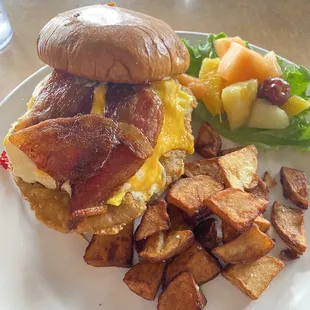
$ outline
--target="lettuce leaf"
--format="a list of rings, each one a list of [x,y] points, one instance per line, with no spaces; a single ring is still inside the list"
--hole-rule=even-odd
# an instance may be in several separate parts
[[[212,116],[202,102],[200,103],[194,113],[205,121],[210,123],[221,135],[235,142],[242,144],[254,144],[259,147],[274,149],[278,149],[282,147],[290,147],[299,150],[306,151],[310,151],[310,121],[306,118],[310,116],[310,108],[304,111],[298,115],[290,118],[290,124],[287,128],[279,130],[272,130],[243,127],[233,131],[230,129],[229,124],[224,114],[221,118]],[[291,89],[291,95],[297,95],[307,100],[310,100],[309,88],[310,80],[310,71],[302,66],[290,65],[283,68],[283,59],[277,58],[283,70],[282,78],[286,80],[290,85]],[[191,63],[187,73],[197,78],[203,59],[207,57],[215,59],[216,55],[213,44],[213,40],[227,36],[223,33],[216,35],[211,35],[206,44],[204,44],[200,41],[197,46],[190,45],[188,41],[184,40],[184,42],[189,51],[191,58]]]
[[[309,100],[310,98],[310,97],[307,93],[307,88],[310,83],[310,71],[304,67],[303,66],[291,65],[292,66],[287,66],[284,70],[282,77],[284,79],[290,84],[291,90],[291,95],[297,95],[302,97],[305,99]]]
[[[227,37],[225,33],[222,32],[218,34],[210,34],[205,44],[203,44],[201,40],[199,40],[197,46],[195,46],[191,45],[189,41],[183,38],[183,42],[187,48],[189,52],[190,56],[190,65],[186,73],[192,76],[197,77],[198,77],[201,66],[203,59],[208,58],[216,58],[217,56],[214,47],[213,43],[214,41],[215,40]]]
[[[291,147],[298,150],[305,151],[310,151],[310,124],[305,117],[310,112],[310,108],[299,115],[290,119],[290,124],[287,128],[279,130],[275,130],[259,129],[244,127],[232,131],[229,126],[229,124],[225,116],[222,116],[222,123],[218,117],[213,117],[205,107],[203,103],[200,102],[194,113],[205,121],[211,124],[219,134],[239,144],[253,144],[259,147],[270,149],[278,149],[282,147]]]

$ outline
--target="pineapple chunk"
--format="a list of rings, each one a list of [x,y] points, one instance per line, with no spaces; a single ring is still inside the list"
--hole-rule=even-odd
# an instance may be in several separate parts
[[[199,78],[205,86],[205,94],[202,100],[209,112],[214,116],[215,116],[223,112],[221,96],[221,93],[224,86],[224,80],[220,76],[218,72],[219,58],[212,59],[206,58],[202,61],[202,65],[199,74]]]
[[[290,97],[287,102],[284,103],[281,107],[287,114],[289,117],[297,115],[306,109],[310,107],[310,102],[298,96],[294,95],[295,96]]]
[[[267,67],[270,71],[269,73],[271,77],[275,77],[283,75],[282,74],[282,70],[278,62],[277,57],[274,51],[269,51],[264,57]]]
[[[248,127],[264,129],[282,129],[286,128],[289,124],[289,119],[285,111],[275,105],[273,105],[265,99],[257,99],[253,106],[253,107],[248,123]]]
[[[233,84],[223,89],[222,94],[222,98],[224,110],[226,113],[231,130],[241,127],[246,124],[250,114],[253,105],[256,99],[257,95],[258,81],[253,79],[246,81]]]

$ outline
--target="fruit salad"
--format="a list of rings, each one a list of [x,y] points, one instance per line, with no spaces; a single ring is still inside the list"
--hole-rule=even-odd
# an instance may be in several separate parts
[[[254,144],[260,147],[275,149],[282,147],[289,147],[305,151],[310,151],[310,123],[307,119],[307,115],[310,115],[310,71],[301,66],[293,65],[283,66],[283,60],[272,51],[263,55],[251,49],[248,43],[239,37],[228,37],[223,33],[210,35],[204,45],[200,40],[196,46],[192,46],[187,40],[183,40],[191,56],[191,62],[187,73],[177,77],[182,85],[189,87],[200,103],[195,112],[205,121],[209,123],[224,137],[241,144]]]

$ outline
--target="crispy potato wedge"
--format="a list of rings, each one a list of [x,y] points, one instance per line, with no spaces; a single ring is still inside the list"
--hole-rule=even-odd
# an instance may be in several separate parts
[[[308,193],[307,188],[308,190],[307,180],[306,176],[304,172],[296,169],[286,167],[282,167],[280,171],[280,177],[283,188],[283,194],[286,199],[289,199],[295,204],[301,208],[308,209],[308,198],[307,200]]]
[[[135,234],[135,239],[138,241],[147,238],[153,234],[159,231],[167,231],[170,227],[170,221],[166,206],[167,206],[166,201],[161,200],[148,207],[141,219],[140,225],[138,227]]]
[[[225,149],[220,151],[220,156],[222,156],[232,153],[236,151],[238,151],[245,147],[246,146],[239,146],[241,147],[237,147]]]
[[[271,221],[276,231],[282,240],[295,252],[300,255],[304,253],[307,247],[304,229],[304,218],[303,214],[286,207],[277,201],[275,201],[272,208],[272,212]]]
[[[253,187],[245,190],[250,193],[254,196],[254,197],[267,200],[268,202],[269,198],[269,192],[266,185],[264,181],[263,181],[259,178],[258,177],[257,184]]]
[[[193,162],[185,163],[184,168],[184,175],[187,177],[194,177],[200,175],[205,175],[209,176],[221,184],[225,184],[225,178],[223,172],[218,163],[218,158],[213,158],[209,159],[205,159],[199,160]]]
[[[97,267],[106,267],[110,266],[123,267],[132,267],[133,251],[133,223],[132,223],[125,226],[118,234],[114,235],[93,235],[92,239],[87,248],[84,257],[85,262],[89,265]]]
[[[245,263],[233,265],[231,264],[226,266],[224,270],[222,271],[222,275],[234,285],[238,287],[243,293],[247,295],[254,300],[259,298],[262,293],[266,290],[273,278],[285,267],[282,261],[273,257],[269,256],[265,256],[254,262],[250,263]]]
[[[268,203],[265,199],[258,199],[254,197],[254,196],[239,189],[230,188],[225,190],[215,193],[205,200],[205,203],[208,208],[222,219],[222,221],[226,222],[239,232],[243,232],[247,230],[253,223],[256,217],[265,211],[267,207]]]
[[[167,260],[173,257],[180,254],[193,244],[194,240],[194,235],[192,231],[188,230],[181,230],[183,231],[178,231],[160,232],[156,233],[148,238],[145,243],[143,250],[139,252],[139,257],[141,260],[145,259],[154,262],[158,262]]]
[[[165,271],[165,286],[174,278],[179,274],[185,271],[189,271],[193,276],[197,284],[201,285],[213,279],[221,272],[221,268],[219,264],[214,257],[207,253],[199,243],[195,242],[193,245],[184,252],[178,256],[174,258],[172,262],[168,263],[167,267]]]
[[[237,263],[251,262],[255,261],[270,252],[275,245],[273,241],[265,234],[261,232],[256,224],[254,224],[249,230],[237,237],[233,240],[223,245],[217,247],[212,250],[212,253],[223,260],[226,263],[239,264]]]
[[[166,263],[153,263],[146,261],[144,261],[139,263],[130,269],[125,275],[123,280],[132,292],[145,299],[150,300],[154,300],[156,296],[159,287],[162,281],[164,271]]]
[[[259,228],[262,232],[266,233],[269,229],[271,225],[271,224],[268,220],[263,217],[263,215],[259,215],[254,221],[254,222]]]
[[[190,272],[183,272],[176,277],[168,284],[166,288],[159,297],[157,310],[203,310],[207,302],[207,301],[204,295],[203,295]]]
[[[248,188],[252,185],[256,177],[257,168],[258,164],[257,155],[257,150],[254,145],[250,145],[239,150],[220,157],[218,160],[219,165],[222,169],[225,177],[225,183],[226,187],[230,187],[243,189]]]
[[[277,183],[275,179],[273,178],[269,172],[270,171],[267,171],[264,173],[263,180],[265,183],[268,190],[269,192],[270,190],[270,189],[274,187]]]
[[[185,215],[183,211],[182,213],[182,210],[172,205],[168,205],[167,210],[170,220],[170,230],[172,231],[189,230],[193,230],[193,228],[192,224],[189,224],[185,219]]]
[[[197,225],[194,231],[195,236],[196,240],[200,243],[203,248],[207,250],[210,250],[218,246],[218,245],[220,241],[217,234],[217,220],[213,218],[210,218],[204,221],[203,221]]]
[[[185,178],[179,180],[171,186],[167,194],[166,199],[168,202],[174,205],[182,210],[190,216],[198,215],[203,216],[211,213],[210,212],[203,201],[207,198],[212,194],[222,190],[223,186],[210,177],[205,175],[200,175],[192,178]]]
[[[234,239],[239,235],[238,231],[237,231],[230,225],[224,221],[222,221],[222,229],[223,243],[225,243],[229,242]]]
[[[227,223],[223,221],[222,224],[222,228],[223,242],[226,243],[234,239],[239,235],[238,231],[237,231],[228,224]],[[272,224],[261,215],[259,215],[254,221],[253,223],[257,225],[260,230],[265,233],[267,232],[271,225]]]
[[[211,158],[219,156],[222,144],[221,138],[217,132],[213,129],[211,125],[207,123],[203,123],[199,131],[199,134],[197,139],[195,143],[195,148],[196,152],[205,158]]]

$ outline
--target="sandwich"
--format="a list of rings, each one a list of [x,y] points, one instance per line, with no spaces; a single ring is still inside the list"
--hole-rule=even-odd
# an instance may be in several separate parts
[[[166,23],[156,18],[111,5],[93,5],[61,13],[46,24],[38,36],[37,47],[38,56],[54,70],[36,86],[27,105],[27,112],[13,123],[4,141],[15,182],[38,220],[50,228],[65,233],[116,234],[144,212],[149,204],[155,200],[164,192],[168,185],[183,174],[185,156],[194,152],[194,141],[191,131],[191,113],[197,102],[190,91],[179,84],[175,77],[185,72],[189,65],[189,55],[181,40]]]

